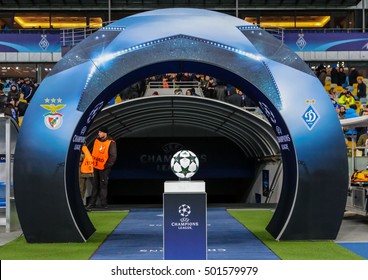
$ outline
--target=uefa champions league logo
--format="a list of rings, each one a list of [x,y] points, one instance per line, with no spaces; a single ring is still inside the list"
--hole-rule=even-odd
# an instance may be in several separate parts
[[[198,221],[191,221],[191,218],[190,220],[189,216],[192,212],[191,207],[187,204],[181,204],[178,208],[178,214],[179,214],[181,218],[180,219],[176,221],[172,221],[170,225],[178,230],[192,230],[200,225]]]
[[[179,206],[178,211],[180,215],[181,216],[186,218],[187,217],[191,214],[191,210],[190,206],[186,204],[181,204],[183,205]]]

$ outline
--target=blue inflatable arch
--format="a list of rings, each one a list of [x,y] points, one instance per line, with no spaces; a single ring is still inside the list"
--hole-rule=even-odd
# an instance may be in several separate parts
[[[18,138],[14,168],[14,184],[18,215],[27,242],[85,242],[95,230],[85,211],[80,197],[78,183],[78,165],[81,146],[94,119],[103,106],[122,89],[139,80],[152,75],[173,72],[185,72],[204,73],[226,80],[244,91],[257,103],[269,120],[277,136],[283,160],[283,182],[281,195],[275,214],[266,229],[278,240],[315,239],[334,239],[338,232],[344,212],[348,174],[345,144],[339,120],[323,87],[305,63],[270,34],[242,20],[220,13],[196,9],[162,9],[143,13],[125,18],[99,30],[68,52],[41,84],[28,109]]]

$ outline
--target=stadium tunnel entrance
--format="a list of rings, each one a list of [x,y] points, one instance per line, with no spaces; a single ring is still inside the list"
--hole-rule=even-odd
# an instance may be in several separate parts
[[[208,198],[208,203],[220,203],[224,205],[232,203],[244,203],[248,201],[248,195],[263,168],[269,163],[275,166],[279,166],[281,159],[279,147],[271,126],[265,119],[239,108],[220,101],[206,98],[170,95],[172,96],[155,96],[144,98],[138,98],[104,108],[97,116],[89,132],[87,139],[87,145],[91,147],[100,126],[108,127],[109,133],[116,140],[120,157],[110,173],[108,202],[112,204],[162,204],[162,197],[164,181],[177,179],[170,169],[170,161],[173,154],[181,149],[189,149],[198,155],[200,162],[200,168],[193,180],[197,178],[206,182]],[[265,194],[263,201],[272,198]],[[276,197],[273,202],[278,202]]]
[[[78,169],[81,146],[85,140],[94,120],[105,104],[122,89],[143,78],[160,73],[176,73],[183,72],[204,73],[230,82],[254,100],[268,119],[278,139],[279,149],[275,147],[274,137],[266,133],[261,137],[249,127],[244,111],[215,101],[192,97],[153,97],[129,103],[116,127],[120,126],[127,131],[167,122],[187,124],[215,130],[236,142],[245,154],[260,156],[281,152],[283,167],[283,185],[278,205],[267,229],[277,240],[314,239],[335,239],[343,217],[346,198],[346,187],[348,182],[345,144],[340,124],[335,112],[327,109],[332,104],[319,81],[304,62],[275,38],[257,27],[233,17],[214,12],[195,9],[165,9],[147,12],[120,20],[98,31],[70,50],[42,83],[27,110],[17,142],[14,165],[14,187],[19,219],[27,242],[85,242],[95,230],[83,206],[78,185]],[[152,103],[149,114],[142,113]],[[262,137],[271,141],[258,142]],[[334,199],[326,199],[332,192]]]

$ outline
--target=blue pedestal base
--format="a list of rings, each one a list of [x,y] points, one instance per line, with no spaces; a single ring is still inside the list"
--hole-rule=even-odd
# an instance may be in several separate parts
[[[196,193],[195,185],[190,185],[192,182],[174,182],[180,185],[176,185],[173,189],[167,188],[165,181],[164,206],[164,260],[203,260],[207,259],[207,194],[204,192],[204,182],[201,182],[203,187],[198,188]],[[184,184],[189,184],[186,193]],[[198,184],[199,182],[193,182],[193,184]],[[178,186],[181,192],[178,192]]]

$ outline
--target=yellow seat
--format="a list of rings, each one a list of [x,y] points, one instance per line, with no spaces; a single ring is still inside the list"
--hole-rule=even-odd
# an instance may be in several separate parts
[[[355,103],[357,107],[356,111],[358,115],[359,113],[360,115],[360,112],[363,106],[362,107],[362,102],[360,101],[355,101]]]
[[[23,116],[19,116],[21,117],[18,117],[18,122],[19,126],[21,126],[23,121]]]
[[[324,87],[326,91],[329,91],[331,87],[331,81],[330,80],[326,80],[325,83]]]
[[[356,83],[354,83],[353,86],[354,89],[352,93],[355,97],[357,94],[357,88],[358,84]]]
[[[336,86],[335,88],[335,92],[339,93],[343,92],[343,90],[342,86]]]
[[[115,97],[114,104],[121,103],[122,101],[121,97],[119,96],[121,95],[118,95]]]

